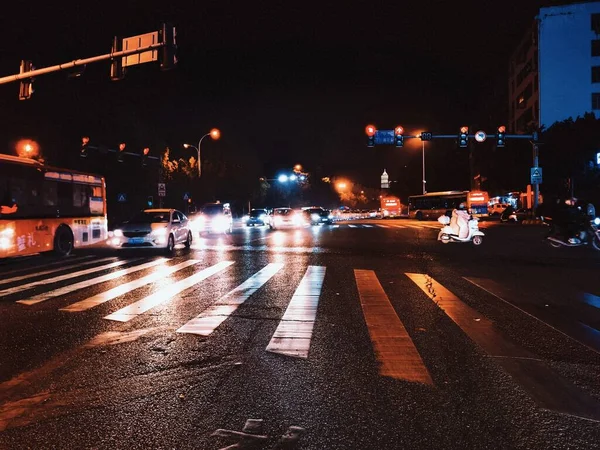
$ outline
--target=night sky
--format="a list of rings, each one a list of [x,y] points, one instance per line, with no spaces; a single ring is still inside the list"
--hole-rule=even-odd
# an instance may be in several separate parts
[[[94,143],[103,143],[114,149],[123,140],[130,150],[148,145],[154,149],[167,146],[184,156],[183,142],[195,142],[214,125],[222,130],[222,141],[203,143],[203,153],[220,152],[234,159],[238,155],[255,155],[263,165],[263,175],[273,177],[279,169],[300,163],[311,173],[349,176],[367,186],[377,187],[383,167],[413,193],[420,192],[421,162],[420,141],[398,149],[391,147],[366,148],[364,128],[369,122],[386,129],[402,124],[408,132],[419,129],[452,134],[465,124],[491,131],[505,120],[508,57],[534,18],[541,1],[506,0],[501,2],[462,1],[376,2],[372,1],[300,2],[252,2],[246,1],[146,2],[61,2],[29,3],[1,16],[0,76],[17,73],[21,59],[31,59],[37,68],[109,52],[113,36],[127,37],[156,30],[163,20],[176,25],[179,64],[174,71],[161,72],[156,64],[133,67],[122,81],[111,82],[108,61],[87,66],[84,76],[68,80],[65,71],[37,78],[32,100],[18,101],[18,83],[0,85],[0,152],[13,153],[14,142],[21,137],[37,139],[44,153],[54,164],[66,161],[65,154],[78,152],[81,135],[89,135]],[[427,143],[428,190],[468,188],[468,157],[452,142]]]

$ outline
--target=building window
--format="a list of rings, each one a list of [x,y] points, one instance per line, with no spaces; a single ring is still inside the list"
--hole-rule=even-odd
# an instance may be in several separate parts
[[[595,32],[597,33],[595,34],[600,34],[600,14],[596,13],[597,14],[591,14],[591,30]]]
[[[592,93],[592,110],[600,110],[600,93]]]
[[[600,83],[600,66],[595,66],[593,67],[592,68],[592,83]]]
[[[593,57],[598,56],[600,56],[600,39],[595,39],[597,40],[592,40],[592,55]]]

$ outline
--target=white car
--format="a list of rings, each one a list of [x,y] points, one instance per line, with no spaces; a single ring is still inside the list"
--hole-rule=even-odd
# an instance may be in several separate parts
[[[189,225],[189,219],[181,212],[174,209],[146,209],[136,214],[129,220],[125,222],[118,228],[113,231],[109,242],[113,247],[124,248],[161,248],[165,250],[169,253],[173,252],[175,245],[183,243],[187,249],[192,245],[192,235]]]

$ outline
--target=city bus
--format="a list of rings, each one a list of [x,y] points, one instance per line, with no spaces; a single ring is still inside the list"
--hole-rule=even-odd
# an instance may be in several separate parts
[[[430,219],[435,219],[458,207],[461,203],[465,203],[471,214],[475,217],[487,217],[489,196],[487,192],[483,191],[446,191],[442,192],[436,192],[419,195],[409,196],[408,203],[409,217],[419,220]]]
[[[387,196],[381,198],[380,204],[381,208],[382,218],[391,218],[400,217],[401,213],[402,206],[399,197]]]
[[[100,176],[47,166],[34,160],[0,154],[0,258],[29,255],[41,252],[52,251],[61,256],[67,256],[76,248],[101,244],[107,240],[106,189],[104,178]]]

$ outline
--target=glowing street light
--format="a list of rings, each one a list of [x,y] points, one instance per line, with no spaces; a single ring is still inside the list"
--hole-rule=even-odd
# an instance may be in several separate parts
[[[338,184],[337,182],[337,188],[341,190],[346,189],[347,187],[347,183],[343,182],[339,182]]]
[[[221,133],[219,129],[213,128],[207,133],[201,137],[198,143],[197,147],[187,143],[183,144],[184,148],[194,148],[197,152],[198,176],[201,177],[201,144],[204,138],[210,136],[213,140],[217,140],[221,138]]]
[[[294,167],[294,171],[297,172],[301,172],[302,170],[302,165],[300,164],[296,164]]]
[[[16,146],[16,150],[19,157],[29,158],[33,158],[38,155],[39,147],[37,143],[32,140],[24,139],[17,142]]]

